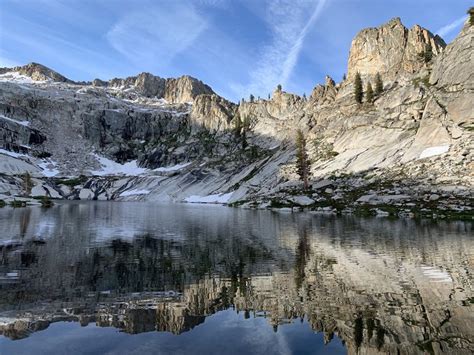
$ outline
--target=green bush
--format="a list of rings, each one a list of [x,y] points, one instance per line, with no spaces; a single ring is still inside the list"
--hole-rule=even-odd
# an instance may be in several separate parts
[[[47,208],[49,208],[53,206],[54,204],[52,200],[47,196],[43,196],[40,202],[41,202],[42,207]]]
[[[79,185],[83,183],[87,180],[87,177],[83,175],[79,176],[80,177],[69,179],[59,179],[55,182],[59,185],[65,185],[71,187],[73,187]]]
[[[18,208],[22,207],[26,207],[26,201],[14,200],[11,202],[10,203],[11,207]]]

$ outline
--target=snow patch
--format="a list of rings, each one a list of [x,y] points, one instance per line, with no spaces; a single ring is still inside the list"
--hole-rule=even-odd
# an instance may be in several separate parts
[[[39,167],[43,170],[42,173],[45,177],[53,177],[59,174],[60,170],[56,169],[57,164],[56,162],[44,159],[41,163],[38,164]]]
[[[206,196],[202,196],[194,195],[188,197],[183,201],[190,203],[208,203],[225,204],[229,201],[233,193],[234,192],[229,192],[231,193],[223,194],[215,194]]]
[[[453,281],[450,275],[445,271],[441,270],[438,268],[426,266],[421,266],[422,271],[423,275],[427,277],[429,279],[434,282],[451,282]]]
[[[156,106],[160,107],[163,106],[167,106],[169,105],[168,101],[163,98],[146,98],[140,97],[137,93],[137,98],[131,99],[123,99],[123,101],[133,104],[145,104],[151,106]],[[120,89],[115,89],[115,91],[123,91],[124,89],[122,88]],[[128,91],[132,91],[129,88]]]
[[[190,165],[191,163],[190,161],[189,163],[179,164],[172,166],[164,167],[160,167],[153,170],[153,171],[158,172],[171,172],[180,170]]]
[[[1,240],[0,243],[0,247],[13,247],[22,245],[21,241],[12,239],[7,239],[9,240]]]
[[[143,195],[148,194],[151,192],[148,190],[131,190],[123,192],[119,195],[122,197],[132,196],[137,195]]]
[[[91,171],[92,174],[98,176],[115,175],[138,176],[148,171],[148,169],[138,167],[137,160],[132,161],[122,164],[115,162],[107,158],[94,154],[94,155],[99,161],[102,166],[102,169],[94,171]]]
[[[0,154],[2,154],[10,156],[14,158],[17,158],[28,157],[28,155],[19,153],[12,152],[7,150],[3,149],[0,148]]]
[[[31,124],[30,123],[29,121],[21,121],[17,120],[1,115],[0,114],[0,118],[17,124],[27,127]]]
[[[25,75],[20,74],[20,73],[12,71],[13,72],[8,72],[0,75],[0,81],[5,82],[10,82],[23,83],[30,84],[35,82],[34,80],[29,77]]]
[[[436,146],[427,148],[423,150],[419,157],[419,159],[426,158],[438,155],[443,154],[449,151],[450,145],[448,144],[449,145]]]

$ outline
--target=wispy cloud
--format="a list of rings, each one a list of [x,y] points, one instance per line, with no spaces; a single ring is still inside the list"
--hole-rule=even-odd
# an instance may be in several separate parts
[[[467,16],[463,16],[463,17],[457,19],[451,23],[444,26],[437,30],[436,33],[437,34],[442,37],[449,35],[449,34],[463,25],[467,18]]]
[[[111,67],[111,62],[107,56],[95,50],[82,45],[69,38],[65,37],[58,31],[38,23],[32,22],[16,15],[12,14],[9,19],[17,25],[16,31],[6,31],[2,33],[3,39],[18,48],[27,53],[26,61],[11,60],[12,56],[10,52],[0,49],[0,67],[3,62],[5,66],[25,65],[29,62],[40,62],[45,65],[51,66],[50,61],[86,75],[88,80],[94,75],[97,77],[109,73],[105,66],[102,64],[109,60],[108,66]],[[54,64],[51,69],[58,70]]]
[[[140,10],[124,16],[105,35],[111,46],[134,63],[143,66],[152,63],[160,65],[166,65],[178,54],[190,46],[208,26],[206,19],[200,14],[192,3],[187,1],[180,1],[176,2],[166,2],[157,7]]]
[[[298,59],[306,37],[309,31],[320,15],[328,0],[281,0],[275,1],[269,0],[267,3],[267,11],[266,22],[272,34],[272,43],[263,47],[261,56],[254,69],[250,74],[250,83],[246,85],[233,84],[232,87],[234,91],[242,97],[247,97],[250,93],[263,95],[270,91],[278,84],[286,85],[290,78]]]
[[[21,65],[22,64],[18,62],[2,56],[0,56],[0,67],[13,67]],[[23,64],[25,64],[24,62]]]

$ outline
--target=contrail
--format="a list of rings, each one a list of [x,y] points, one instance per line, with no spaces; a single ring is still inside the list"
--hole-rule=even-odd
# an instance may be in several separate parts
[[[439,35],[439,36],[443,37],[447,35],[453,31],[460,26],[463,25],[467,18],[467,16],[464,16],[456,20],[449,24],[442,27],[435,33]]]

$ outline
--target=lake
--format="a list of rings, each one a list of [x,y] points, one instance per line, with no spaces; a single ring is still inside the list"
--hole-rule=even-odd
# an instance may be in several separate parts
[[[471,222],[438,222],[403,219],[340,217],[307,213],[283,213],[266,210],[247,210],[211,205],[98,202],[59,202],[52,208],[0,208],[0,354],[293,354],[371,354],[376,353],[409,354],[424,353],[469,354],[474,352],[474,238]]]

